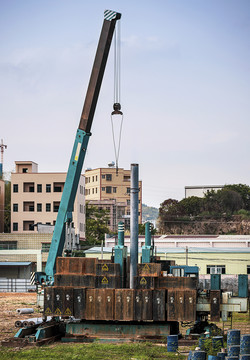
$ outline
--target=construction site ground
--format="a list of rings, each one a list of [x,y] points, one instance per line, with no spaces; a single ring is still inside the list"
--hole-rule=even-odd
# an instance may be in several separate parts
[[[0,293],[0,341],[13,337],[18,330],[15,326],[15,321],[19,320],[23,320],[28,318],[41,317],[42,315],[42,309],[38,308],[36,304],[36,293]],[[249,312],[245,314],[235,314],[233,320],[233,329],[241,329],[241,334],[250,334],[250,319]],[[29,315],[25,314],[19,314],[16,310],[20,308],[34,308],[34,313]],[[227,322],[225,328],[225,329],[230,328],[230,322]],[[187,329],[181,328],[181,333],[184,334]],[[216,325],[222,328],[223,326],[222,322]]]

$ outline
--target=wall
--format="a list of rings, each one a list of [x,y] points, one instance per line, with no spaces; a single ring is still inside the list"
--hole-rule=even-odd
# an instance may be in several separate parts
[[[31,264],[27,266],[11,266],[3,265],[5,266],[0,266],[0,276],[1,278],[18,279],[30,279],[30,274],[32,270],[32,268]]]
[[[0,179],[0,233],[4,232],[4,215],[5,197],[5,181]]]
[[[202,198],[208,191],[213,191],[211,190],[217,191],[223,188],[223,185],[208,186],[204,185],[205,186],[186,186],[185,189],[185,198],[189,197],[194,196]]]
[[[55,224],[58,212],[54,210],[54,202],[59,205],[67,173],[45,173],[31,172],[32,168],[30,164],[25,165],[29,171],[26,173],[22,173],[22,163],[16,162],[16,171],[20,171],[18,172],[12,173],[11,206],[11,233],[25,233],[36,232],[38,229],[31,230],[24,228],[24,222],[30,222],[34,224],[39,222],[44,224],[49,223],[53,226]],[[81,239],[85,239],[85,215],[84,178],[83,174],[80,178],[75,201],[73,215],[73,220],[75,228],[77,234],[79,234]],[[25,184],[34,183],[34,192],[24,191]],[[54,184],[58,184],[62,187],[60,192],[54,191]],[[25,203],[29,203],[35,205],[32,211],[29,210],[29,206],[25,207]],[[51,184],[51,192],[46,192],[46,185]],[[14,192],[14,185],[18,185],[18,192]],[[38,185],[42,185],[42,191],[38,193]],[[48,212],[45,204],[50,204],[51,208]],[[41,206],[41,211],[38,211],[38,205]],[[17,231],[13,224],[17,224]]]

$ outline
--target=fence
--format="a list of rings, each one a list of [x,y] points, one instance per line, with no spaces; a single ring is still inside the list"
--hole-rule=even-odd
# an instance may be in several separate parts
[[[35,285],[31,285],[30,279],[16,279],[0,278],[0,292],[31,292],[36,290],[36,286]]]

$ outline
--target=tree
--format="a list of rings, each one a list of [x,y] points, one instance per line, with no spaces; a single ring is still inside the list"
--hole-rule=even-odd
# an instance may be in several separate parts
[[[231,190],[227,188],[223,188],[223,189],[216,191],[218,192],[210,191],[205,195],[204,207],[205,211],[209,212],[211,215],[214,214],[221,215],[226,214],[230,214],[230,215],[237,211],[241,209],[244,204],[241,196],[238,192]]]
[[[91,245],[100,244],[102,240],[105,240],[105,233],[109,234],[110,232],[109,227],[108,229],[107,223],[109,219],[109,214],[107,210],[91,205],[87,202],[86,205],[86,243]]]
[[[250,188],[248,185],[242,184],[235,184],[231,185],[225,185],[223,189],[232,190],[240,194],[243,202],[243,208],[249,211],[250,211]]]
[[[194,196],[190,196],[192,197],[185,198],[181,200],[178,204],[178,212],[181,214],[179,215],[194,216],[199,215],[203,210],[203,206],[204,200],[205,199]]]

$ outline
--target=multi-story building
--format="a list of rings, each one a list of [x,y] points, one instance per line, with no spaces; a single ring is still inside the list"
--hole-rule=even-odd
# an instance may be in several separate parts
[[[4,232],[4,213],[5,195],[5,184],[4,180],[0,179],[0,233]]]
[[[11,196],[11,233],[26,233],[37,232],[37,227],[35,225],[39,223],[51,225],[55,224],[66,177],[67,173],[39,173],[37,164],[31,161],[16,161],[16,171],[12,173],[11,179],[12,183]],[[78,187],[74,206],[73,217],[75,232],[83,240],[85,237],[85,210],[84,187],[84,176],[81,175]]]
[[[128,228],[130,223],[130,179],[131,171],[120,168],[117,170],[113,167],[107,168],[89,169],[85,171],[85,201],[98,201],[96,205],[104,207],[110,207],[111,211],[112,204],[107,206],[104,201],[113,200],[115,208],[110,213],[110,226],[111,230],[117,229],[117,225],[120,220],[118,214],[114,216],[114,214],[119,207],[122,213],[122,219],[125,223],[125,227]],[[142,182],[139,180],[139,205],[138,222],[142,224]]]
[[[116,232],[117,230],[117,225],[120,221],[124,222],[126,210],[125,209],[126,207],[125,202],[119,202],[115,199],[112,199],[108,200],[89,200],[88,203],[98,208],[99,209],[106,209],[109,214],[109,219],[107,223],[107,224],[111,231]]]

